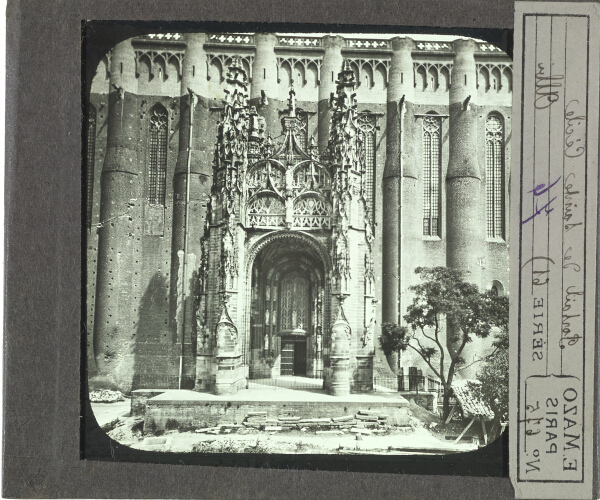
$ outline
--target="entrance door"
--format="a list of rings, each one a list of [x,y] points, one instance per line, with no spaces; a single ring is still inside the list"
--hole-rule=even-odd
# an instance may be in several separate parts
[[[281,362],[281,375],[294,375],[294,342],[290,341],[282,341]]]
[[[294,356],[293,371],[294,375],[301,376],[306,376],[306,342],[296,342],[294,345]]]
[[[284,340],[282,343],[281,364],[281,376],[287,375],[306,376],[306,356],[307,350],[305,341]]]

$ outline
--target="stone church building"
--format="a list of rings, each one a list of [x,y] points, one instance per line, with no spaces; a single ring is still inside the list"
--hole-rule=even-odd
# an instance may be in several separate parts
[[[120,43],[102,60],[91,83],[88,106],[86,157],[87,313],[89,375],[106,379],[126,392],[142,388],[183,388],[228,395],[246,387],[248,379],[302,376],[323,379],[324,388],[335,395],[372,390],[374,377],[390,372],[377,341],[382,322],[398,323],[411,300],[408,287],[419,280],[413,270],[419,266],[447,266],[461,270],[482,289],[508,290],[508,195],[511,127],[512,63],[506,54],[490,44],[470,39],[427,40],[423,37],[383,36],[188,33],[140,36]],[[401,360],[403,373],[426,372],[423,361],[407,352]],[[467,362],[486,349],[485,342],[474,342],[465,354]]]

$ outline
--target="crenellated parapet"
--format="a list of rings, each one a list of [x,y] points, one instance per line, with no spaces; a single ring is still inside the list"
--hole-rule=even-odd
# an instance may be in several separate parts
[[[204,46],[206,56],[201,70],[212,91],[222,93],[226,86],[226,74],[234,56],[239,54],[251,84],[256,74],[258,94],[262,90],[274,99],[285,95],[293,85],[298,95],[311,100],[322,100],[321,86],[334,83],[342,58],[348,59],[355,74],[356,90],[377,102],[385,97],[378,95],[388,87],[394,49],[392,39],[374,39],[339,36],[292,36],[280,34],[238,34],[212,33],[206,35]],[[135,74],[143,94],[150,94],[156,91],[175,92],[183,76],[184,62],[190,51],[188,34],[153,34],[134,38],[132,42],[135,50]],[[446,42],[434,41],[420,41],[415,43],[412,52],[414,60],[414,82],[417,93],[426,95],[447,93],[451,85],[450,73],[454,56],[460,40]],[[476,59],[478,84],[482,92],[496,92],[502,95],[512,93],[512,63],[500,49],[489,43],[475,42],[474,55]],[[102,60],[96,80],[106,86],[110,73],[112,51]],[[262,84],[266,80],[270,81],[273,68],[273,79],[279,87]],[[260,64],[254,68],[257,56]],[[260,72],[268,69],[266,77]],[[324,91],[336,92],[335,88]],[[252,93],[251,98],[259,97]]]

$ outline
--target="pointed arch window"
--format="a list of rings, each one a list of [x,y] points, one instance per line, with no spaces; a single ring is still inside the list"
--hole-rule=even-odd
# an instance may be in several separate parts
[[[365,181],[366,201],[371,213],[373,213],[375,201],[375,183],[374,181],[376,173],[376,121],[377,117],[374,113],[365,112],[358,115],[358,123],[362,136],[365,158]]]
[[[310,287],[309,280],[298,272],[291,272],[282,279],[280,294],[280,330],[285,331],[300,330],[309,331],[310,323]]]
[[[158,105],[153,108],[150,118],[150,137],[148,179],[148,200],[150,204],[165,205],[166,183],[167,151],[167,145],[168,113],[164,107]]]
[[[440,138],[441,140],[441,117],[433,115],[423,117],[423,236],[440,236],[441,202],[440,189],[441,167]]]
[[[90,104],[88,112],[87,135],[86,169],[86,220],[87,228],[90,229],[92,221],[93,197],[94,170],[95,164],[95,151],[96,123],[97,115],[95,107]]]
[[[504,194],[504,157],[503,153],[504,147],[504,125],[502,117],[496,113],[488,115],[486,122],[486,203],[487,237],[494,239],[505,239]]]

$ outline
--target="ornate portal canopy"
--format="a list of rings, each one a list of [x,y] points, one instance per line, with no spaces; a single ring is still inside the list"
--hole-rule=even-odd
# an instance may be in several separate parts
[[[245,218],[241,221],[245,226],[253,228],[289,228],[308,230],[330,229],[331,225],[331,176],[329,168],[319,161],[313,139],[307,151],[301,149],[296,133],[301,125],[295,114],[295,92],[291,88],[288,113],[283,119],[283,141],[275,151],[269,135],[264,146],[253,150],[264,154],[252,154],[251,159],[255,161],[248,169],[244,179],[242,205]],[[250,116],[255,116],[253,109]]]
[[[336,93],[331,96],[328,111],[331,117],[329,145],[320,156],[313,138],[302,143],[299,138],[304,125],[297,115],[295,90],[291,88],[286,109],[280,110],[282,133],[274,139],[266,132],[265,107],[273,104],[258,103],[259,111],[248,103],[246,72],[238,59],[233,58],[227,78],[228,86],[218,129],[210,207],[210,219],[204,239],[201,276],[203,289],[198,316],[214,327],[215,358],[218,388],[239,384],[246,366],[251,376],[306,374],[323,377],[327,383],[336,368],[329,362],[334,334],[329,322],[334,313],[338,316],[337,330],[343,322],[347,334],[337,339],[335,345],[345,358],[359,351],[363,357],[372,355],[372,309],[374,274],[372,251],[374,233],[367,201],[364,137],[356,102],[354,73],[346,61],[339,74]],[[335,386],[348,388],[348,359],[340,364],[338,355],[336,367],[343,366],[346,374],[337,379]],[[235,345],[230,354],[232,362],[223,357],[223,345]],[[270,243],[257,254],[253,249],[265,237]],[[340,296],[347,300],[345,307],[352,311],[347,320]],[[314,255],[314,245],[323,249],[323,255]],[[226,305],[220,306],[222,296],[232,297]],[[232,342],[229,334],[235,331],[236,342]],[[208,344],[204,339],[203,348],[208,355]]]

